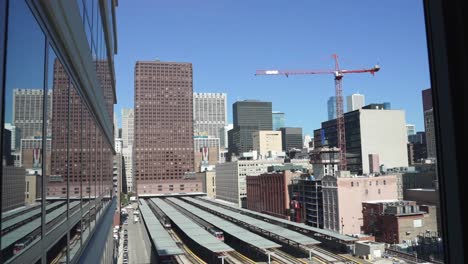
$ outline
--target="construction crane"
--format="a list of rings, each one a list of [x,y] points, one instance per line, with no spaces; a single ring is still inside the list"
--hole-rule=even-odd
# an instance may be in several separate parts
[[[343,107],[342,84],[342,80],[345,74],[362,73],[369,73],[373,75],[380,70],[379,65],[375,65],[373,68],[352,70],[345,70],[341,69],[338,60],[338,56],[335,54],[332,55],[335,63],[335,69],[325,70],[295,70],[291,71],[287,70],[257,70],[255,75],[285,75],[287,78],[290,75],[322,74],[330,74],[334,76],[335,84],[336,110],[337,118],[337,134],[338,138],[339,158],[340,161],[339,166],[339,170],[347,170],[346,149],[346,145],[345,128]]]

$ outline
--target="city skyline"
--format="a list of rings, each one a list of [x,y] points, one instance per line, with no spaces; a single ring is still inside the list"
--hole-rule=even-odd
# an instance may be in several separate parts
[[[334,81],[330,76],[303,76],[266,78],[254,75],[255,70],[272,68],[287,69],[321,69],[334,67],[331,54],[338,53],[342,68],[364,68],[379,63],[382,69],[375,77],[368,75],[345,77],[343,84],[343,95],[348,96],[358,91],[366,96],[366,103],[392,102],[392,109],[402,109],[406,111],[406,121],[420,128],[424,127],[422,107],[421,90],[430,87],[422,2],[395,1],[390,3],[378,4],[372,2],[337,5],[325,2],[318,11],[312,3],[305,2],[285,7],[277,3],[259,1],[253,4],[224,4],[212,2],[200,4],[186,3],[182,8],[176,0],[174,3],[148,3],[136,6],[123,2],[117,12],[119,33],[128,36],[120,41],[120,50],[116,58],[116,72],[118,87],[118,101],[116,112],[125,107],[133,108],[133,79],[131,66],[137,60],[150,60],[159,58],[165,61],[188,61],[193,64],[194,76],[193,84],[194,92],[227,93],[228,123],[232,123],[232,104],[237,101],[248,99],[271,101],[274,109],[279,109],[288,115],[288,126],[303,127],[304,134],[312,134],[314,129],[320,126],[320,122],[327,120],[327,99],[334,94]],[[325,20],[324,14],[329,12],[346,13],[350,18],[340,17],[326,29],[307,26]],[[179,22],[164,26],[151,26],[164,24],[171,16],[180,17],[192,21],[189,25]],[[265,25],[282,25],[257,29],[255,21],[261,21]],[[239,40],[251,35],[255,36],[248,45]],[[146,13],[152,10],[160,10],[161,16],[152,16]],[[345,30],[339,25],[347,23],[353,21],[353,27]],[[156,36],[168,36],[171,40],[169,45]],[[203,42],[187,46],[178,43],[190,43],[192,39]],[[217,38],[225,34],[225,30],[230,32],[228,38]],[[277,33],[281,29],[286,36],[279,38]],[[307,106],[308,111],[302,111],[300,105]],[[238,22],[239,14],[246,18]],[[141,25],[138,29],[133,28],[134,23]],[[281,55],[277,50],[288,50]],[[358,10],[361,12],[350,12],[345,10]],[[336,31],[339,36],[328,33]],[[211,21],[220,21],[216,26]],[[152,37],[141,32],[150,32]],[[135,45],[141,47],[135,51]],[[398,54],[392,50],[401,50]],[[144,16],[145,22],[139,20]]]

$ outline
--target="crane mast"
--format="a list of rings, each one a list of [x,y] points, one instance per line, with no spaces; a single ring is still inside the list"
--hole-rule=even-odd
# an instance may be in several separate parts
[[[340,69],[337,53],[332,55],[334,59],[335,65],[335,69],[325,70],[298,70],[294,71],[284,70],[257,70],[255,75],[285,75],[287,78],[290,75],[317,74],[331,74],[334,76],[335,84],[336,111],[337,117],[336,116],[337,125],[337,146],[339,149],[339,170],[347,170],[346,147],[346,136],[344,114],[343,104],[342,85],[342,80],[345,74],[358,73],[369,73],[373,75],[380,70],[380,66],[376,65],[372,68],[365,69],[349,70],[344,70]]]

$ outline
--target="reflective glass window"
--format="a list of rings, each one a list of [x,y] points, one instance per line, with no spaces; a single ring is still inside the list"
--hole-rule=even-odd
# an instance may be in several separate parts
[[[7,49],[5,69],[4,114],[4,122],[2,126],[2,138],[3,142],[2,157],[2,182],[1,249],[0,262],[4,262],[39,240],[41,236],[42,190],[42,178],[44,166],[43,148],[44,136],[43,114],[45,109],[44,98],[51,96],[46,93],[44,87],[45,65],[45,37],[37,22],[24,1],[9,1],[7,37]],[[26,192],[27,182],[30,190]],[[49,108],[45,114],[50,115]]]

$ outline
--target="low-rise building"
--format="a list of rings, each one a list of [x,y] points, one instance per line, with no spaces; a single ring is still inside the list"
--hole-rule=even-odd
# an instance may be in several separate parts
[[[425,232],[437,232],[436,210],[435,206],[419,205],[414,201],[389,200],[387,201],[368,201],[362,203],[363,225],[362,229],[364,232],[375,236],[376,241],[392,244],[407,243],[417,240],[418,235]]]
[[[397,177],[394,175],[385,175],[376,177],[364,176],[351,176],[349,172],[339,171],[337,177],[329,176],[322,177],[323,206],[324,228],[330,230],[344,234],[356,234],[361,233],[361,227],[363,224],[362,217],[362,202],[377,200],[397,200]]]
[[[209,170],[211,171],[206,170],[206,171],[198,173],[202,181],[202,185],[203,191],[209,197],[215,199],[216,197],[216,171],[214,170]]]
[[[267,214],[286,219],[289,219],[290,214],[288,210],[290,207],[290,195],[288,186],[293,178],[299,177],[303,174],[301,166],[299,171],[294,169],[290,170],[287,166],[274,166],[273,171],[256,176],[246,176],[247,194],[247,209]]]
[[[373,260],[377,258],[381,258],[383,254],[385,251],[385,245],[386,244],[377,242],[369,241],[357,241],[355,244],[355,250],[354,255],[363,258],[367,260]]]

